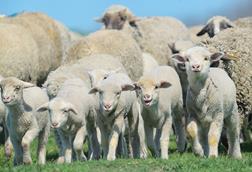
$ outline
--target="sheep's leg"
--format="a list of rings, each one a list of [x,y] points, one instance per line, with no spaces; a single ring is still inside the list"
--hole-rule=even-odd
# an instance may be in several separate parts
[[[37,149],[38,157],[38,163],[41,164],[45,164],[46,160],[46,145],[48,141],[48,139],[50,132],[50,127],[49,122],[46,127],[45,126],[44,130],[39,133],[38,140],[38,151]]]
[[[101,139],[101,143],[103,154],[104,159],[106,156],[107,158],[108,152],[108,143],[109,135],[107,129],[102,125],[104,124],[100,124],[99,127],[100,127]]]
[[[96,160],[100,158],[100,147],[99,140],[97,132],[98,131],[96,126],[90,126],[86,127],[88,128],[89,146],[89,150],[90,148],[92,152],[92,156],[91,154],[90,159],[94,160],[94,159]]]
[[[109,138],[109,147],[108,151],[107,160],[115,160],[116,158],[116,150],[118,145],[118,141],[120,133],[122,133],[123,125],[124,127],[124,115],[122,114],[120,114],[117,118],[116,120],[115,118],[115,122],[113,126],[112,131]]]
[[[173,114],[173,117],[174,121],[173,119],[175,130],[176,138],[177,148],[180,153],[184,152],[186,148],[186,142],[185,125],[185,120],[183,111],[183,107],[181,107],[180,110],[176,111],[179,113]]]
[[[12,154],[12,149],[13,149],[11,141],[9,135],[8,129],[6,124],[7,120],[4,120],[3,124],[4,126],[5,142],[5,155],[7,159],[10,159]]]
[[[57,129],[55,129],[54,132],[55,141],[59,151],[59,156],[57,160],[57,164],[58,163],[60,164],[64,162],[64,150],[61,139],[60,134],[59,134]]]
[[[208,157],[218,157],[218,146],[220,138],[223,125],[223,116],[225,116],[221,113],[220,113],[216,115],[216,119],[214,119],[210,125],[208,135],[209,154]]]
[[[141,114],[139,114],[138,124],[138,128],[137,131],[138,131],[137,135],[139,138],[140,148],[139,152],[140,150],[140,158],[145,158],[143,159],[147,158],[147,150],[145,140],[145,135],[144,124]]]
[[[229,146],[228,150],[228,154],[233,157],[238,159],[242,158],[241,152],[240,149],[240,123],[238,113],[236,113],[234,112],[232,116],[230,116],[227,118],[225,120],[227,130],[228,142]]]
[[[192,147],[193,151],[196,155],[203,156],[204,156],[204,152],[202,147],[199,141],[200,140],[199,135],[198,127],[197,123],[193,120],[191,120],[187,125],[186,129],[190,138],[192,142]]]
[[[87,159],[84,154],[83,151],[83,144],[86,134],[86,127],[84,126],[82,126],[77,132],[74,139],[73,144],[73,148],[76,154],[77,161],[86,161]]]
[[[11,139],[11,143],[12,142],[15,154],[14,159],[14,166],[21,164],[23,161],[23,152],[21,144],[18,140],[14,139]]]
[[[159,152],[156,145],[154,141],[154,128],[151,127],[146,124],[144,124],[145,131],[147,143],[147,145],[150,150],[152,154],[152,156],[159,157]]]
[[[32,129],[27,131],[23,137],[22,139],[21,146],[22,144],[23,154],[23,163],[26,164],[31,164],[32,162],[30,151],[30,145],[31,143],[35,138],[38,134],[39,132],[38,128],[34,128]]]
[[[72,161],[72,146],[71,141],[72,143],[72,139],[71,137],[63,136],[62,138],[64,139],[62,140],[64,145],[64,162],[67,163],[71,163]]]
[[[172,127],[172,118],[170,115],[166,120],[161,129],[160,145],[161,151],[161,158],[164,159],[168,159],[168,154],[169,140],[170,134]]]

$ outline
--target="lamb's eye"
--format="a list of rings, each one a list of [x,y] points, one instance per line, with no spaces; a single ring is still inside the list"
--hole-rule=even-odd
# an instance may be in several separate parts
[[[119,96],[121,92],[117,92],[116,95]]]
[[[125,21],[127,17],[125,16],[120,16],[121,21]]]
[[[158,86],[155,86],[155,89],[158,89]]]
[[[66,109],[64,109],[63,112],[66,113],[69,111]]]
[[[208,59],[208,57],[205,57],[204,60],[207,61]]]
[[[189,62],[189,59],[188,58],[184,59],[188,62]]]
[[[16,91],[20,90],[20,86],[16,86],[15,89]]]

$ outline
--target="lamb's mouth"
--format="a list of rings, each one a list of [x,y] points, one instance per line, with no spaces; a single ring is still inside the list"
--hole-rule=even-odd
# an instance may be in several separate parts
[[[144,102],[146,106],[150,106],[150,105],[152,101],[152,99],[147,99],[149,100],[144,100]]]

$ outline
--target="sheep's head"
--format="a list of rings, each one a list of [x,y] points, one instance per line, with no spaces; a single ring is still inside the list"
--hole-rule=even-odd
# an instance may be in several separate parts
[[[205,27],[203,28],[202,29],[198,34],[197,32],[197,36],[200,36],[206,34],[204,33],[208,33],[209,37],[213,37],[221,31],[225,29],[234,27],[233,23],[228,19],[226,17],[220,16],[215,16],[208,20],[208,21]]]
[[[119,30],[123,29],[124,25],[128,22],[129,24],[134,26],[135,24],[136,18],[130,10],[126,7],[119,5],[114,5],[109,8],[108,8],[104,14],[101,18],[96,20],[96,21],[104,24],[106,29],[114,29]]]
[[[207,76],[209,71],[210,65],[218,61],[222,58],[224,57],[224,53],[220,53],[220,52],[211,54],[206,48],[197,46],[187,50],[182,53],[173,55],[172,57],[178,65],[179,64],[185,65],[185,68],[188,76]]]
[[[111,70],[97,69],[90,71],[88,71],[88,74],[90,78],[91,84],[92,88],[93,87],[99,84],[99,82],[105,79],[110,75],[115,74],[113,73],[118,73],[121,69],[122,68],[117,68],[119,69]]]
[[[40,106],[37,110],[38,112],[49,111],[49,114],[52,128],[59,128],[65,125],[70,115],[77,115],[78,113],[78,112],[74,106],[74,105],[69,102],[66,101],[59,98],[54,98],[48,103],[46,103]]]
[[[89,92],[89,94],[99,93],[99,99],[100,111],[104,113],[103,114],[107,115],[111,113],[117,106],[122,92],[125,91],[129,91],[134,89],[134,86],[131,84],[120,85],[114,82],[109,81],[109,79],[101,81],[99,85],[92,88]]]
[[[23,99],[23,89],[26,88],[33,87],[36,85],[26,82],[22,81],[14,77],[10,77],[3,79],[0,83],[1,91],[1,95],[3,103],[7,106],[9,106],[21,103],[21,102]]]
[[[60,87],[65,80],[65,77],[61,78],[57,78],[56,80],[51,80],[46,82],[46,83],[42,86],[46,88],[47,92],[48,95],[50,99],[51,99],[57,96],[58,92],[60,88]]]
[[[171,86],[171,84],[167,81],[155,81],[151,79],[147,78],[146,79],[143,75],[137,83],[135,83],[135,89],[140,97],[143,105],[148,108],[158,103],[159,95],[159,93],[160,89],[165,88],[167,88]]]

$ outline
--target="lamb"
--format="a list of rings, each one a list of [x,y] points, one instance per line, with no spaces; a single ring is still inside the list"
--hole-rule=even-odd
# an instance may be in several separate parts
[[[240,132],[240,124],[239,120],[238,107],[236,103],[236,89],[234,83],[224,70],[217,68],[210,68],[210,64],[220,60],[224,54],[222,53],[217,53],[211,54],[206,48],[197,46],[187,50],[183,55],[176,55],[174,58],[179,62],[177,63],[185,64],[188,77],[188,81],[189,85],[187,93],[186,102],[187,111],[189,115],[188,119],[187,130],[192,141],[192,145],[194,153],[201,156],[218,157],[218,145],[223,125],[227,131],[229,149],[228,147],[228,154],[235,158],[241,158],[239,138]]]
[[[110,7],[98,21],[102,22],[105,26],[105,29],[112,29],[121,30],[134,38],[139,45],[141,49],[145,52],[152,54],[156,59],[159,64],[164,65],[169,64],[172,62],[170,58],[171,54],[171,49],[167,48],[168,44],[174,43],[177,39],[189,39],[189,33],[185,25],[180,21],[174,18],[170,17],[153,17],[141,18],[141,19],[137,17],[126,7],[116,5],[111,7]]]
[[[242,133],[245,134],[245,140],[252,140],[251,134],[251,121],[250,121],[252,114],[252,90],[251,92],[252,84],[252,72],[251,74],[252,68],[252,53],[251,49],[252,45],[252,33],[251,28],[247,27],[241,28],[235,27],[237,28],[228,29],[223,31],[211,39],[208,39],[205,45],[209,50],[217,52],[217,51],[221,51],[225,53],[226,60],[222,60],[218,65],[225,70],[234,82],[237,90],[236,95],[238,107],[241,118]]]
[[[104,80],[100,81],[98,85],[93,87],[90,91],[89,94],[99,93],[99,109],[98,113],[97,122],[101,132],[101,142],[104,154],[107,160],[115,160],[116,156],[116,150],[118,146],[119,138],[124,135],[125,126],[125,122],[124,118],[128,116],[129,120],[130,134],[135,135],[134,143],[132,145],[133,149],[133,153],[137,156],[141,156],[141,155],[136,155],[138,153],[146,153],[144,141],[141,137],[144,133],[139,134],[139,132],[143,132],[143,128],[139,128],[142,124],[141,118],[139,115],[138,104],[135,92],[131,92],[134,88],[131,79],[124,73],[117,73],[110,75]],[[147,155],[142,155],[143,157]]]
[[[135,82],[135,88],[137,91],[140,98],[141,106],[141,113],[144,121],[144,125],[146,136],[147,144],[151,151],[153,155],[157,157],[160,155],[159,150],[159,145],[161,149],[161,159],[168,159],[169,136],[171,131],[172,121],[174,122],[175,126],[175,131],[178,137],[177,142],[178,150],[182,153],[185,149],[186,142],[185,138],[184,117],[183,107],[182,92],[180,83],[179,78],[176,72],[172,67],[166,66],[160,66],[155,68],[148,73],[142,76],[136,84]],[[156,129],[156,135],[154,140],[154,132],[155,127]]]
[[[227,18],[223,16],[215,16],[211,18],[210,18],[207,23],[207,24],[201,29],[202,30],[197,33],[197,36],[205,35],[203,34],[208,33],[209,37],[211,38],[213,37],[221,31],[229,28],[233,28],[234,26],[234,24]]]
[[[107,54],[113,56],[119,60],[123,65],[129,75],[133,80],[137,80],[143,73],[143,69],[142,52],[134,39],[130,37],[125,33],[115,30],[102,30],[93,33],[87,36],[82,39],[75,41],[71,44],[67,50],[64,60],[65,63],[74,62],[79,59],[83,58],[90,55],[99,54]]]
[[[37,112],[43,112],[49,110],[51,124],[53,128],[57,129],[58,132],[63,143],[64,153],[64,162],[68,163],[72,162],[72,146],[76,154],[77,160],[87,160],[83,152],[83,143],[87,132],[91,142],[92,156],[93,159],[98,159],[100,155],[99,150],[99,145],[96,132],[96,125],[95,100],[94,96],[88,94],[89,89],[90,91],[90,86],[85,83],[85,82],[78,78],[66,80],[61,87],[56,97],[49,102],[45,104],[38,108]]]
[[[10,138],[14,148],[15,154],[14,161],[14,165],[18,165],[22,163],[27,164],[31,164],[32,162],[30,151],[30,145],[33,140],[38,136],[38,164],[45,164],[46,158],[46,145],[48,138],[50,130],[50,125],[48,119],[48,112],[39,113],[34,110],[49,100],[44,91],[30,83],[22,81],[14,77],[9,77],[4,79],[0,83],[2,100],[6,107],[8,112],[7,117],[7,126],[9,133]]]
[[[41,13],[25,13],[18,14],[12,17],[8,17],[0,18],[1,32],[1,45],[2,43],[0,51],[2,56],[1,69],[0,73],[5,77],[9,76],[13,76],[17,77],[22,80],[29,81],[39,85],[43,83],[47,76],[50,71],[55,69],[61,64],[62,60],[63,52],[70,41],[70,37],[67,29],[63,25],[56,21]]]

